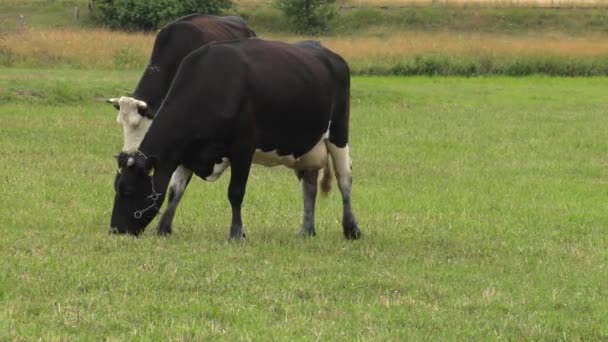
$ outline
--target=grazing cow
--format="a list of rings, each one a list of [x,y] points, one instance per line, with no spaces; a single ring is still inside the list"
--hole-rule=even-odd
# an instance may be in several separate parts
[[[350,74],[348,65],[341,57],[315,42],[305,42],[294,45],[257,39],[245,39],[237,41],[212,43],[194,51],[183,60],[166,97],[137,151],[129,153],[121,153],[118,158],[118,176],[114,186],[116,192],[109,232],[139,234],[158,212],[172,174],[179,165],[184,165],[202,179],[217,178],[230,165],[231,169],[228,196],[232,209],[232,220],[229,239],[240,239],[244,237],[241,216],[241,206],[252,162],[267,166],[283,165],[293,169],[301,180],[304,194],[304,220],[301,235],[315,235],[314,212],[318,173],[331,156],[343,202],[343,231],[346,239],[358,239],[361,233],[351,208],[351,162],[348,146]]]
[[[154,116],[166,94],[181,62],[186,55],[205,44],[213,41],[224,40],[232,40],[240,38],[255,37],[255,33],[249,28],[242,18],[233,16],[223,17],[194,14],[173,21],[160,30],[156,37],[150,61],[143,74],[134,92],[132,97],[113,98],[108,100],[119,111],[117,121],[122,126],[124,141],[122,151],[129,153],[136,151],[151,123]],[[159,226],[159,233],[164,234],[171,232],[171,225],[175,210],[192,173],[180,166],[175,173],[170,185],[170,205]]]

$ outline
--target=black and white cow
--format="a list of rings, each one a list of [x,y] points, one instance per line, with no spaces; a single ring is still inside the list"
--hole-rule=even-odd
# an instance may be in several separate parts
[[[107,100],[119,111],[117,118],[118,123],[122,126],[124,138],[122,152],[129,153],[135,152],[139,146],[166,94],[183,58],[194,50],[210,42],[222,40],[231,40],[250,37],[256,37],[254,31],[250,29],[242,18],[233,16],[223,17],[197,14],[193,14],[173,21],[162,28],[156,36],[150,60],[131,98],[127,96]],[[164,228],[159,230],[160,233],[170,233],[172,220],[175,210],[183,194],[184,185],[190,179],[192,172],[180,166],[176,170],[170,188],[170,196],[171,200],[166,213],[161,221]]]
[[[172,174],[179,165],[184,165],[202,179],[217,178],[229,165],[231,169],[228,196],[233,211],[229,239],[240,239],[244,237],[241,216],[241,206],[252,162],[268,166],[282,165],[294,169],[301,180],[304,193],[304,219],[301,234],[315,235],[314,212],[318,171],[325,166],[331,156],[343,202],[343,229],[345,238],[356,239],[362,236],[351,207],[351,162],[348,143],[349,121],[350,74],[348,64],[338,55],[323,47],[317,42],[304,42],[294,45],[257,39],[246,39],[237,41],[212,43],[194,51],[184,59],[163,103],[137,151],[130,153],[121,153],[118,159],[118,176],[115,183],[116,192],[109,232],[139,234],[157,214]]]

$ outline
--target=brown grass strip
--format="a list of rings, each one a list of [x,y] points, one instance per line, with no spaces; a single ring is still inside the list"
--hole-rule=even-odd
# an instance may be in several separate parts
[[[538,56],[587,57],[608,56],[608,37],[571,37],[558,34],[547,34],[540,36],[521,36],[490,34],[441,32],[436,33],[420,32],[402,32],[397,34],[376,37],[372,36],[354,37],[325,37],[321,39],[323,44],[344,56],[349,61],[371,60],[376,59],[390,60],[411,57],[422,54],[473,55],[485,54],[499,56]],[[145,63],[150,53],[154,38],[153,34],[125,33],[103,30],[78,31],[30,29],[23,33],[10,33],[5,36],[4,45],[21,61],[38,61],[43,65],[45,58],[50,60],[48,64],[61,63],[88,68],[116,68],[117,58],[121,52],[128,51],[128,55],[135,55],[137,63]],[[307,37],[290,35],[265,35],[266,38],[291,42],[302,40]]]

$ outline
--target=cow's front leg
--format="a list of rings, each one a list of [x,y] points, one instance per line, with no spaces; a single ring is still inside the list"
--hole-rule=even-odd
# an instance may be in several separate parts
[[[160,235],[167,235],[172,233],[172,224],[177,207],[192,176],[192,171],[180,165],[172,175],[169,188],[169,194],[167,208],[160,220],[157,229],[157,233]]]
[[[253,152],[250,153],[242,154],[235,158],[231,158],[231,175],[228,190],[228,196],[232,210],[232,221],[228,240],[241,240],[245,238],[245,234],[241,216],[241,209],[242,203],[245,193],[247,181],[250,170]]]
[[[316,236],[315,227],[315,205],[318,185],[317,185],[319,169],[314,171],[297,171],[296,173],[301,183],[303,195],[304,210],[303,215],[303,223],[298,236]]]

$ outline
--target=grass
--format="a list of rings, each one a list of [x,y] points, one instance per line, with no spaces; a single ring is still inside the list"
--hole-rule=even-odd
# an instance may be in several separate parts
[[[359,37],[346,36],[321,38],[322,43],[345,57],[349,62],[355,74],[388,75],[461,75],[465,76],[485,74],[524,75],[539,73],[557,76],[567,76],[608,75],[608,38],[600,36],[573,37],[555,33],[533,36],[520,36],[476,33],[466,34],[451,32],[423,32],[409,31],[391,35],[371,35]],[[106,69],[139,70],[146,64],[155,36],[151,34],[131,34],[101,30],[65,30],[31,29],[23,33],[9,33],[0,42],[0,64],[5,66],[22,67],[72,67],[82,69]],[[267,34],[264,38],[294,42],[310,37],[281,34]]]
[[[601,0],[337,0],[336,3],[340,6],[355,6],[359,7],[372,6],[388,6],[392,7],[407,6],[426,6],[433,5],[456,6],[500,6],[515,7],[519,6],[534,7],[538,6],[543,7],[561,7],[584,6],[603,6],[606,4]],[[237,5],[254,6],[266,5],[270,6],[273,0],[233,0]]]
[[[25,26],[36,28],[64,28],[68,27],[72,28],[84,26],[92,26],[92,22],[87,9],[88,0],[0,0],[0,29],[13,30],[17,27],[17,19],[19,15],[25,15]],[[76,21],[74,17],[74,12],[77,5],[80,9],[80,21]]]
[[[366,7],[363,2],[340,2],[345,6],[332,24],[331,34],[321,37],[297,36],[289,33],[289,24],[277,9],[264,6],[267,2],[239,1],[231,13],[242,15],[257,32],[260,37],[291,42],[308,38],[318,39],[347,59],[355,75],[396,75],[400,76],[423,75],[462,76],[495,75],[522,76],[536,74],[556,76],[608,76],[608,15],[604,8],[536,8],[514,6],[444,6],[440,4],[425,7],[392,5],[388,8],[380,7],[380,2],[370,0],[366,3],[377,7]],[[84,8],[87,3],[80,0],[58,0],[52,1],[0,2],[0,32],[0,67],[39,68],[61,68],[139,70],[147,62],[155,34],[127,33],[93,28],[89,15],[83,13],[83,20],[75,24],[70,14],[76,4]],[[28,27],[22,33],[14,30],[14,17],[18,13],[26,13]]]
[[[226,244],[230,209],[226,198],[227,174],[216,183],[192,182],[177,214],[174,237],[157,238],[150,229],[139,239],[106,235],[112,201],[113,155],[120,147],[121,135],[113,109],[101,100],[133,89],[140,72],[126,71],[0,69],[1,180],[0,241],[0,340],[210,340],[406,340],[498,339],[517,340],[600,340],[608,338],[607,292],[605,282],[607,253],[606,156],[606,78],[393,78],[361,77],[353,79],[351,139],[354,164],[354,207],[366,236],[358,242],[343,241],[340,230],[340,200],[336,190],[317,204],[318,236],[312,239],[296,239],[301,215],[300,190],[291,171],[256,167],[252,172],[243,210],[249,240],[242,244]]]

